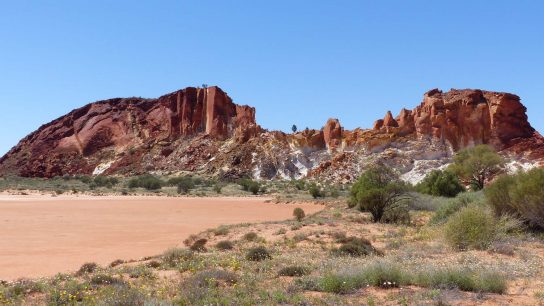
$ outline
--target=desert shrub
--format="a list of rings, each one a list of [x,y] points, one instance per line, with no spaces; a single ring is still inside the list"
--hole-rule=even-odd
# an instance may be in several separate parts
[[[104,187],[111,188],[119,183],[119,181],[117,178],[113,177],[106,177],[108,176],[99,175],[94,178],[93,183],[98,187]]]
[[[233,249],[234,245],[231,241],[227,240],[222,240],[224,241],[220,241],[216,244],[216,248],[220,250],[229,250]]]
[[[380,222],[386,223],[403,224],[409,224],[410,222],[410,216],[408,206],[403,204],[400,204],[389,208],[385,210],[383,214]]]
[[[156,298],[147,297],[144,291],[138,288],[130,286],[123,284],[117,284],[112,286],[106,287],[103,292],[98,299],[98,305],[126,306],[129,305],[165,305],[165,303],[161,303],[161,301],[154,299]],[[72,303],[67,304],[72,306]]]
[[[294,216],[296,220],[300,222],[305,217],[305,213],[303,209],[298,207],[293,210],[293,216]]]
[[[44,292],[46,287],[43,283],[27,279],[20,279],[8,285],[3,291],[0,284],[0,302],[3,301],[2,297],[9,300],[14,300],[22,296],[27,295],[34,293]]]
[[[125,267],[125,272],[128,273],[129,277],[134,279],[141,278],[154,278],[154,276],[153,272],[150,268],[145,265],[139,265],[137,266],[131,266]]]
[[[408,206],[409,210],[422,211],[437,211],[441,207],[445,205],[451,198],[433,196],[416,192],[410,192],[410,200],[403,202]]]
[[[257,233],[253,232],[249,232],[243,235],[243,240],[250,241],[256,241],[259,237]]]
[[[194,253],[190,250],[178,248],[172,248],[163,253],[161,257],[164,264],[165,264],[170,267],[174,267],[178,265],[182,262],[193,258],[194,257]]]
[[[370,263],[361,268],[345,270],[326,274],[317,280],[303,279],[297,284],[302,284],[315,290],[342,294],[351,292],[355,290],[369,286],[388,288],[409,285],[415,285],[428,288],[449,289],[459,289],[465,291],[501,293],[506,292],[507,284],[505,276],[499,273],[486,271],[473,271],[463,268],[421,268],[419,272],[415,272],[412,270],[404,269],[400,264],[384,260],[379,260]]]
[[[180,288],[183,294],[178,303],[182,305],[209,305],[238,304],[232,301],[228,303],[224,293],[218,296],[219,291],[218,288],[221,288],[233,286],[238,282],[238,278],[235,273],[218,269],[214,269],[198,272],[184,281],[183,281]],[[222,303],[217,302],[222,300]]]
[[[494,240],[496,236],[496,221],[493,215],[486,209],[482,207],[472,205],[464,208],[449,218],[444,229],[445,238],[451,246],[457,249],[463,250],[471,248],[476,249],[487,249]]]
[[[76,273],[76,275],[80,276],[82,275],[89,274],[94,272],[99,268],[97,264],[93,262],[89,262],[91,263],[86,263],[82,265]]]
[[[454,161],[448,168],[448,170],[456,174],[465,185],[470,185],[473,190],[481,190],[489,180],[503,170],[504,163],[504,159],[498,154],[494,148],[488,145],[479,145],[474,147],[464,149],[456,153],[454,157]]]
[[[323,192],[320,187],[315,184],[313,184],[309,187],[308,191],[309,193],[314,199],[319,198],[324,196],[323,193]]]
[[[305,190],[306,186],[305,182],[302,180],[294,180],[294,185],[297,190]]]
[[[158,261],[156,260],[152,260],[146,263],[147,268],[148,267],[153,268],[155,269],[160,267],[161,265],[162,264]]]
[[[450,216],[456,213],[456,212],[472,203],[480,203],[483,199],[481,192],[471,192],[469,193],[461,193],[455,198],[448,200],[444,205],[440,206],[431,219],[431,223],[436,224],[444,223]]]
[[[87,293],[88,287],[89,289],[89,284],[84,282],[79,282],[75,280],[70,280],[58,286],[53,286],[49,291],[47,296],[47,300],[49,305],[75,305],[79,302],[82,302]]]
[[[246,254],[246,259],[250,261],[263,261],[261,260],[271,259],[272,257],[269,251],[264,247],[260,246],[261,247],[250,248]]]
[[[92,177],[88,176],[78,176],[77,179],[81,181],[81,182],[85,184],[89,184],[93,181]]]
[[[223,236],[228,234],[229,232],[229,228],[226,226],[219,226],[219,227],[213,230],[214,235],[217,236]]]
[[[195,184],[192,178],[190,177],[180,177],[178,178],[177,179],[176,185],[177,187],[177,192],[180,194],[185,194],[195,187]]]
[[[213,189],[216,193],[220,194],[222,193],[222,189],[224,186],[224,185],[220,183],[216,183],[215,185],[214,183]]]
[[[455,197],[459,193],[464,191],[464,188],[456,175],[450,171],[446,170],[433,170],[419,183],[416,186],[416,190],[421,193],[436,196],[451,197]]]
[[[120,259],[116,259],[118,260],[113,260],[115,261],[111,262],[109,266],[111,267],[115,267],[120,265],[124,263],[125,263],[125,261]]]
[[[300,266],[289,266],[281,269],[278,273],[279,277],[280,276],[301,277],[310,273],[310,269],[306,267]]]
[[[207,242],[207,239],[203,238],[201,239],[199,239],[194,242],[193,243],[190,248],[192,251],[199,252],[206,252],[207,250],[205,246]]]
[[[330,196],[333,198],[338,198],[340,195],[340,193],[338,189],[336,188],[331,188],[330,192]]]
[[[544,229],[544,169],[533,169],[527,172],[521,172],[513,176],[504,176],[499,178],[485,190],[486,199],[498,216],[511,214],[519,217],[532,227]]]
[[[128,185],[129,188],[144,188],[148,190],[156,190],[161,189],[163,185],[163,181],[160,179],[154,176],[150,175],[146,175],[134,178],[133,178],[129,180]]]
[[[363,256],[367,256],[373,254],[377,255],[381,255],[381,252],[374,248],[369,240],[362,238],[353,237],[349,237],[341,240],[342,242],[341,246],[337,249],[333,249],[332,253],[336,255],[344,255],[358,257]]]
[[[104,273],[100,273],[100,274],[93,275],[90,280],[90,284],[98,286],[105,285],[120,284],[125,283],[120,279],[112,276],[112,275]]]
[[[358,207],[358,210],[370,212],[374,222],[383,222],[382,217],[386,210],[393,208],[407,198],[407,193],[408,189],[406,184],[400,180],[397,174],[391,169],[382,165],[375,165],[366,170],[353,185],[350,192],[350,198],[349,202],[351,207]]]
[[[242,179],[238,181],[238,183],[242,188],[242,190],[250,192],[254,194],[258,194],[260,190],[261,187],[259,183],[250,179],[249,179],[245,178],[247,179]]]

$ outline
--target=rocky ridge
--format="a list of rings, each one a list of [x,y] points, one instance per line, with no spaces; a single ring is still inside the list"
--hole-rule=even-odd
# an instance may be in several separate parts
[[[152,172],[164,174],[186,171],[229,178],[248,176],[260,179],[318,178],[335,182],[349,182],[356,178],[368,164],[380,161],[397,168],[406,180],[417,182],[431,169],[445,167],[456,150],[479,144],[490,144],[510,160],[511,167],[529,168],[535,166],[544,166],[544,139],[528,122],[525,109],[517,95],[479,90],[451,90],[445,93],[437,89],[425,93],[421,104],[412,110],[402,109],[396,118],[390,111],[370,129],[344,130],[338,119],[329,119],[321,130],[308,129],[292,134],[264,130],[255,122],[255,108],[235,104],[229,96],[218,87],[200,88],[189,87],[155,99],[119,98],[96,102],[75,110],[43,126],[23,139],[0,160],[0,174],[40,177],[80,174],[109,174],[132,175]]]

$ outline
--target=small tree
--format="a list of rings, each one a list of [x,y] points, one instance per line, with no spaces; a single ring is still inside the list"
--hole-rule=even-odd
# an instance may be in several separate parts
[[[295,133],[297,132],[297,126],[294,124],[293,123],[291,130],[292,128],[292,132]]]
[[[180,194],[185,194],[195,187],[195,185],[193,179],[190,177],[181,177],[177,182],[177,192]]]
[[[437,196],[451,197],[455,197],[460,192],[464,191],[464,187],[461,184],[458,178],[455,174],[450,171],[446,170],[445,171],[439,170],[433,170],[418,184],[416,186],[417,191],[427,194]]]
[[[305,217],[305,213],[303,209],[298,207],[293,210],[293,216],[294,216],[296,220],[300,222]]]
[[[308,190],[308,191],[313,198],[316,199],[316,198],[323,197],[323,194],[321,190],[317,185],[313,184]]]
[[[504,160],[490,145],[479,145],[474,147],[465,149],[458,152],[454,157],[454,163],[449,168],[449,170],[456,174],[460,179],[464,183],[471,186],[475,190],[481,190],[488,181],[494,176],[498,174],[502,171],[504,164]]]
[[[350,207],[358,207],[358,210],[370,212],[374,222],[380,222],[386,210],[390,210],[400,206],[402,201],[407,199],[407,194],[408,188],[406,184],[400,180],[397,174],[391,169],[383,165],[374,165],[366,171],[363,174],[352,187],[350,193]]]

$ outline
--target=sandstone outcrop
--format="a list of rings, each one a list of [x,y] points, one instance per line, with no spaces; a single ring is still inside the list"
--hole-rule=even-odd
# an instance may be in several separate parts
[[[247,176],[261,179],[315,177],[336,182],[348,182],[356,178],[367,165],[380,161],[395,167],[407,180],[416,181],[422,178],[427,171],[451,162],[452,152],[472,145],[490,144],[512,161],[524,167],[537,165],[544,166],[544,139],[528,122],[525,108],[517,95],[479,90],[452,90],[445,92],[435,89],[424,94],[422,103],[412,110],[402,109],[396,118],[390,111],[370,129],[343,130],[339,119],[329,119],[321,130],[309,129],[292,134],[264,130],[255,122],[255,108],[235,104],[229,96],[218,87],[200,88],[189,87],[155,99],[119,98],[92,103],[71,112],[43,126],[23,139],[0,160],[0,175],[13,175],[46,177],[80,174],[108,174],[131,175],[147,173],[172,173],[180,171],[196,172],[207,175],[216,175],[231,179]]]

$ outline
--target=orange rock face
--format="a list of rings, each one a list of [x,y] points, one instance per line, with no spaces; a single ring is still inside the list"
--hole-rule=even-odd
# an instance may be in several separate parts
[[[324,126],[323,131],[324,141],[327,148],[333,150],[337,148],[341,145],[342,139],[342,128],[338,119],[334,119],[330,118]]]
[[[254,137],[261,129],[255,122],[255,109],[248,106],[240,106],[233,103],[230,97],[218,87],[202,88],[190,87],[155,99],[130,98],[126,99],[113,99],[89,104],[47,124],[25,138],[14,148],[0,160],[1,168],[16,166],[20,175],[29,176],[43,176],[48,177],[76,172],[87,173],[92,172],[96,165],[92,158],[103,159],[107,156],[100,157],[96,154],[106,154],[103,149],[108,148],[112,155],[134,148],[144,146],[150,147],[157,143],[167,143],[177,139],[203,134],[218,140],[234,137],[241,141]]]
[[[479,144],[490,144],[505,154],[524,163],[544,165],[544,138],[529,125],[525,109],[517,95],[479,90],[452,90],[445,93],[437,89],[425,93],[421,104],[412,110],[402,109],[396,118],[390,111],[383,118],[376,121],[372,129],[344,130],[338,119],[329,119],[321,130],[308,129],[292,134],[264,130],[255,122],[255,108],[235,104],[229,96],[218,87],[202,88],[189,87],[163,96],[157,99],[119,98],[96,102],[75,110],[43,126],[23,139],[0,160],[0,175],[12,174],[24,176],[52,177],[68,174],[126,174],[130,175],[159,171],[165,173],[180,171],[195,171],[232,178],[251,176],[262,178],[286,178],[307,175],[322,175],[348,181],[358,176],[365,160],[375,161],[374,156],[406,171],[419,167],[425,162],[439,159],[440,163],[430,163],[433,167],[447,163],[452,151]]]

